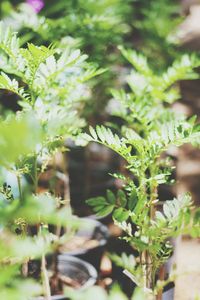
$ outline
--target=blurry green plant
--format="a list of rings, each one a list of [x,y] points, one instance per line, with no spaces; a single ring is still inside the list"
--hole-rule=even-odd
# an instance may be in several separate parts
[[[177,27],[182,20],[180,3],[171,0],[147,1],[127,0],[129,1],[113,0],[103,0],[99,1],[89,0],[85,1],[81,0],[73,1],[58,0],[60,1],[46,1],[43,9],[37,14],[30,6],[17,0],[15,4],[21,5],[12,7],[10,1],[4,1],[4,17],[7,23],[20,33],[22,37],[21,42],[22,44],[28,41],[32,41],[40,44],[52,42],[60,43],[61,40],[62,47],[70,43],[74,46],[79,45],[83,51],[89,55],[89,59],[101,66],[110,69],[97,81],[95,81],[95,89],[93,95],[93,102],[88,103],[86,114],[90,116],[93,114],[99,114],[104,109],[109,97],[108,87],[120,84],[117,77],[118,72],[123,69],[119,54],[116,48],[117,45],[122,44],[127,47],[134,45],[134,48],[141,51],[150,58],[150,62],[154,69],[162,71],[165,67],[172,63],[174,59],[179,57],[182,52],[173,37]]]
[[[180,2],[171,0],[148,1],[142,0],[136,0],[134,3],[134,12],[132,24],[133,29],[134,43],[134,48],[138,50],[143,52],[150,60],[151,66],[153,66],[155,70],[163,70],[183,53],[178,46],[177,42],[173,36],[177,29],[178,25],[182,22],[183,18],[181,10],[181,6]]]
[[[79,50],[72,51],[68,48],[64,50],[59,48],[42,46],[38,47],[29,43],[27,48],[20,47],[18,37],[1,22],[0,27],[0,67],[2,71],[0,75],[0,89],[5,90],[17,95],[21,109],[15,114],[10,112],[7,117],[0,121],[0,143],[1,149],[0,170],[8,171],[16,175],[19,193],[19,199],[15,198],[12,192],[12,187],[3,180],[0,189],[0,224],[2,228],[0,239],[6,244],[2,251],[2,266],[4,270],[6,261],[6,272],[11,268],[7,276],[2,270],[2,299],[10,300],[16,290],[16,299],[27,299],[29,292],[20,297],[26,286],[21,284],[22,290],[18,286],[21,281],[19,274],[22,267],[22,273],[26,278],[28,271],[28,261],[36,257],[34,248],[42,249],[39,253],[41,257],[41,274],[44,287],[43,294],[50,300],[50,290],[49,281],[45,264],[45,257],[52,243],[52,236],[48,231],[48,225],[70,227],[69,235],[77,225],[77,220],[71,216],[70,208],[67,204],[69,199],[58,199],[49,194],[38,194],[38,181],[40,176],[57,151],[66,151],[65,142],[67,138],[75,139],[81,128],[85,123],[81,116],[82,108],[90,93],[90,88],[85,82],[104,71],[97,69],[85,61],[87,56],[81,55]],[[23,190],[22,181],[24,174],[32,180],[32,193]],[[32,247],[29,256],[25,250],[21,249],[21,255],[15,257],[15,251],[18,251],[18,243],[22,241],[22,248],[30,241]],[[53,237],[53,247],[56,253],[61,239]],[[35,226],[37,233],[34,238],[30,238],[30,226]],[[6,249],[9,237],[13,240],[10,253]],[[42,247],[34,246],[39,238],[43,241]],[[13,289],[8,283],[8,275],[14,284]],[[64,243],[67,236],[63,236]],[[9,258],[7,267],[7,253]],[[30,248],[27,244],[27,252]]]
[[[22,277],[27,274],[25,268],[29,259],[38,259],[45,256],[52,249],[52,239],[48,232],[45,228],[45,224],[60,224],[65,226],[70,223],[70,227],[73,222],[70,210],[65,207],[57,211],[57,204],[54,198],[49,195],[25,195],[27,196],[16,200],[11,194],[12,189],[5,185],[0,189],[0,193],[4,195],[4,200],[0,200],[0,294],[0,298],[6,300],[17,299],[15,300],[26,299],[30,299],[30,297],[45,293],[46,289],[42,289],[39,283]],[[32,118],[23,115],[15,117],[13,116],[6,120],[0,122],[0,130],[1,160],[0,165],[5,167],[6,169],[15,171],[19,161],[23,160],[23,156],[28,156],[36,146],[42,142],[39,125],[35,119],[34,127]],[[28,229],[30,225],[37,225],[40,229],[34,237],[28,236]],[[45,269],[41,272],[44,276]]]
[[[18,96],[21,109],[21,114],[25,113],[29,113],[35,116],[40,125],[44,137],[43,142],[32,151],[32,160],[23,161],[22,164],[26,166],[27,172],[31,174],[36,187],[39,173],[37,163],[40,159],[40,172],[44,169],[49,160],[55,152],[65,150],[65,142],[67,138],[75,138],[79,132],[81,127],[85,126],[85,122],[81,115],[85,104],[90,95],[90,87],[85,83],[90,79],[104,71],[98,70],[93,66],[85,61],[87,57],[86,55],[81,55],[79,50],[70,51],[69,48],[62,50],[58,48],[41,46],[41,48],[29,43],[27,48],[23,48],[19,46],[19,40],[16,35],[10,29],[5,27],[5,24],[1,23],[0,28],[0,68],[2,71],[0,77],[0,89],[9,91]],[[34,170],[31,169],[34,164]],[[30,161],[30,167],[28,166]]]
[[[89,0],[84,1],[80,0],[76,1],[72,0],[67,1],[63,0],[57,1],[45,1],[45,5],[39,15],[27,4],[23,1],[16,1],[19,5],[12,6],[10,1],[4,1],[5,11],[3,20],[16,31],[18,31],[21,38],[19,43],[23,44],[30,41],[37,45],[43,44],[56,43],[60,47],[64,48],[70,44],[73,48],[79,46],[81,50],[89,55],[89,60],[96,64],[109,69],[98,81],[94,80],[95,89],[90,99],[94,100],[87,103],[86,116],[94,114],[99,115],[109,98],[108,87],[108,81],[116,81],[117,70],[115,69],[117,58],[120,59],[116,46],[122,43],[129,30],[128,20],[132,19],[132,0],[125,1],[119,0],[103,0],[99,1]]]
[[[32,32],[32,38],[37,38],[39,35],[42,39],[42,44],[44,41],[57,42],[62,38],[68,36],[79,39],[83,47],[83,51],[89,54],[92,61],[100,62],[103,66],[103,62],[107,60],[106,53],[109,48],[121,42],[122,35],[128,31],[128,26],[126,23],[126,18],[130,11],[129,1],[125,3],[120,0],[106,0],[96,1],[92,0],[82,1],[83,0],[75,1],[71,0],[67,1],[60,0],[56,2],[51,2],[47,1],[40,15],[33,11],[30,5],[26,4],[21,1],[21,6],[18,7],[16,13],[14,10],[9,11],[8,16],[11,12],[11,17],[7,20],[10,24],[12,26],[23,33],[26,28],[29,29],[28,37],[31,38],[30,29]]]
[[[89,289],[84,292],[84,291],[81,292],[73,291],[70,293],[69,294],[71,300],[82,300],[86,299],[89,300],[93,300],[94,298],[98,300],[128,300],[127,296],[125,296],[117,285],[116,285],[112,287],[111,291],[107,294],[105,290],[97,286],[93,287]],[[148,293],[144,293],[140,288],[136,289],[132,297],[131,296],[131,300],[152,300],[149,297]]]
[[[106,197],[91,198],[87,202],[100,217],[111,213],[115,222],[125,233],[124,239],[132,245],[139,253],[139,259],[132,262],[132,267],[129,262],[124,266],[126,274],[140,287],[157,295],[162,291],[164,284],[156,280],[160,267],[166,262],[173,252],[173,248],[170,242],[170,238],[183,234],[190,234],[194,236],[199,236],[199,209],[194,214],[194,219],[192,211],[193,207],[191,197],[187,194],[180,196],[176,199],[170,200],[163,203],[159,201],[157,191],[159,185],[167,182],[172,170],[167,159],[162,158],[162,154],[172,145],[179,146],[186,143],[200,144],[200,128],[195,123],[196,117],[188,118],[172,110],[169,105],[180,97],[175,84],[179,79],[192,79],[198,76],[193,70],[199,65],[199,61],[195,56],[190,57],[185,55],[160,75],[155,75],[150,68],[145,57],[133,51],[122,49],[122,53],[134,67],[127,79],[131,91],[127,93],[123,90],[113,92],[113,96],[119,103],[115,113],[123,119],[124,124],[120,129],[118,134],[103,126],[97,126],[96,129],[89,127],[89,134],[83,134],[80,138],[87,141],[97,142],[111,149],[120,155],[125,161],[127,170],[126,174],[113,174],[114,177],[120,179],[123,183],[123,188],[118,191],[116,195],[108,189]]]

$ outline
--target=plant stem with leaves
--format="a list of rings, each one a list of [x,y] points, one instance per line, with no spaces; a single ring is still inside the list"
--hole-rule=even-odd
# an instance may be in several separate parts
[[[120,155],[125,160],[128,174],[113,174],[114,177],[123,180],[124,184],[123,188],[117,192],[116,197],[111,191],[107,191],[107,197],[92,198],[87,201],[94,209],[97,214],[102,216],[111,213],[115,222],[125,233],[124,240],[132,245],[139,253],[139,262],[131,270],[136,283],[145,290],[149,290],[156,295],[157,277],[159,270],[170,256],[172,252],[171,237],[175,237],[186,230],[190,224],[192,233],[200,234],[192,220],[192,201],[188,194],[167,201],[158,210],[158,194],[157,189],[160,184],[167,183],[169,175],[172,171],[165,159],[164,166],[160,156],[172,145],[179,146],[185,143],[200,143],[200,130],[199,125],[195,123],[195,117],[188,119],[184,116],[176,113],[170,108],[170,104],[176,101],[179,97],[179,93],[173,85],[177,80],[194,78],[197,76],[193,70],[200,63],[197,58],[184,56],[170,67],[161,75],[155,75],[150,68],[145,57],[131,50],[122,49],[122,53],[134,67],[127,79],[130,90],[127,94],[124,90],[112,91],[114,97],[120,104],[120,108],[112,113],[121,118],[124,124],[118,134],[103,126],[97,126],[96,129],[89,127],[89,134],[82,134],[83,141],[91,142],[97,142],[106,146]],[[132,225],[136,228],[133,232]],[[159,290],[159,296],[163,292]]]

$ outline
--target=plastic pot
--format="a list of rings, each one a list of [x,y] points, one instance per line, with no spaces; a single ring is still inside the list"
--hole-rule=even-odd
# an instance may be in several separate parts
[[[96,269],[89,263],[83,260],[76,257],[64,254],[60,254],[58,257],[58,269],[61,274],[66,275],[71,278],[78,281],[81,285],[80,289],[86,289],[92,286],[96,283],[97,277],[98,277]]]
[[[85,249],[84,248],[76,249],[71,251],[67,251],[61,250],[60,253],[66,254],[68,255],[77,257],[86,261],[90,263],[98,270],[100,269],[101,258],[102,258],[104,250],[108,240],[109,235],[108,228],[104,225],[98,221],[93,219],[87,218],[82,218],[81,221],[83,224],[77,232],[75,236],[87,238],[87,240],[95,240],[99,243],[98,244],[93,246],[93,247]],[[73,237],[72,239],[72,244],[73,242]]]
[[[168,284],[165,288],[162,296],[162,300],[174,300],[174,293],[175,289],[174,282],[173,284],[172,282]]]
[[[58,269],[61,274],[66,276],[76,281],[80,284],[80,288],[77,289],[82,290],[83,290],[93,286],[96,282],[97,278],[97,272],[95,268],[90,264],[76,257],[66,255],[59,255],[58,258]],[[70,300],[66,297],[68,296],[60,295],[55,295],[50,298],[53,300]],[[44,300],[44,297],[39,297],[34,300]]]

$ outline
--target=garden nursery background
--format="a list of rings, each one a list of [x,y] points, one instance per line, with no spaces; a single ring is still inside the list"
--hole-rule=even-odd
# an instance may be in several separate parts
[[[12,0],[0,0],[0,300],[196,300],[200,299],[200,124],[200,0],[56,0]]]

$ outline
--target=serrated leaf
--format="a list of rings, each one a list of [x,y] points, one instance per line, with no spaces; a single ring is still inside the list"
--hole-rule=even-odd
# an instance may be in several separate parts
[[[169,219],[171,218],[171,213],[170,208],[171,204],[170,206],[170,201],[166,201],[168,202],[164,203],[163,208],[164,215]]]
[[[155,217],[162,221],[166,221],[165,217],[164,216],[161,212],[157,211],[156,211],[155,215],[157,216]]]
[[[90,127],[89,125],[89,130],[91,135],[94,139],[95,140],[99,139],[98,138],[96,132],[91,125]]]
[[[104,143],[106,139],[103,133],[103,132],[102,128],[104,127],[97,126],[96,129],[96,131],[100,140]]]

